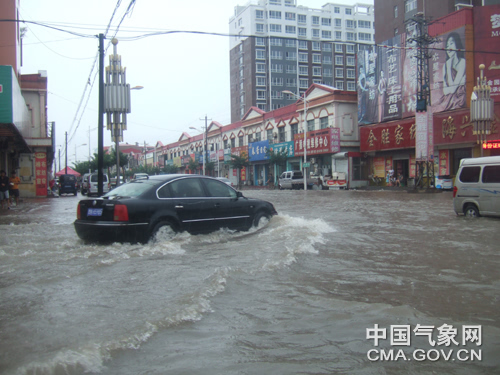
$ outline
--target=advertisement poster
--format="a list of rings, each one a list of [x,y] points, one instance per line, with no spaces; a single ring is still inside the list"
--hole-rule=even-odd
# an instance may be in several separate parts
[[[500,5],[489,5],[491,6],[474,7],[474,44],[476,52],[474,56],[475,60],[475,78],[480,76],[479,64],[485,64],[484,75],[488,78],[488,83],[491,87],[491,97],[495,102],[500,101],[500,59],[498,55],[494,53],[490,53],[490,51],[500,51]]]
[[[374,172],[374,176],[381,177],[385,178],[385,158],[383,157],[375,157],[373,160]]]
[[[439,35],[439,42],[431,44],[430,75],[431,99],[434,112],[439,112],[462,108],[466,106],[466,70],[465,47],[465,26],[451,32]]]
[[[380,68],[379,75],[379,82],[378,86],[382,86],[385,79],[386,91],[382,94],[379,88],[379,97],[378,101],[381,103],[379,121],[384,121],[398,119],[402,118],[402,77],[403,67],[401,57],[401,36],[397,36],[385,42],[387,44],[379,48],[379,64]]]
[[[357,69],[358,79],[357,83],[358,101],[358,120],[359,124],[370,124],[378,122],[378,114],[377,75],[378,71],[377,62],[377,46],[371,46],[370,50],[360,51],[357,56]]]
[[[405,118],[414,116],[416,111],[416,104],[417,82],[418,79],[417,74],[417,56],[416,41],[410,40],[416,36],[413,32],[402,34],[402,43],[406,48],[401,51],[402,55],[403,71],[403,90],[404,94],[402,98],[402,117]],[[417,29],[413,26],[412,31]]]
[[[289,157],[293,157],[294,155],[294,144],[293,140],[288,142],[276,143],[270,146],[270,151],[276,153],[280,153],[286,151],[286,156]]]
[[[35,155],[35,163],[36,185],[36,196],[47,196],[47,172],[46,157],[46,153],[42,152],[36,152]]]
[[[253,162],[256,161],[268,160],[270,158],[269,157],[267,152],[269,147],[269,143],[268,139],[263,141],[255,142],[249,144],[248,148],[249,156],[249,161]]]
[[[409,163],[410,161],[409,170],[409,178],[415,178],[416,176],[416,160],[415,155],[412,155],[411,153]]]
[[[387,157],[385,160],[385,169],[386,175],[390,173],[388,172],[393,170],[393,162],[392,157]]]
[[[449,150],[440,150],[439,153],[439,164],[438,175],[440,176],[445,175],[449,175]]]
[[[340,150],[340,128],[327,128],[319,130],[307,132],[306,144],[307,151],[307,155],[314,155],[339,152]],[[294,134],[294,156],[304,156],[304,133]]]

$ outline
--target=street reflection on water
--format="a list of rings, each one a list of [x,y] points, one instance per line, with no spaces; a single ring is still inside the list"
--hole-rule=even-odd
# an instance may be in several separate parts
[[[0,212],[0,374],[72,374],[91,373],[114,374],[393,374],[488,374],[500,372],[500,288],[498,242],[499,218],[466,219],[453,213],[451,193],[422,194],[382,191],[304,191],[246,190],[243,194],[272,201],[279,212],[266,226],[247,232],[220,231],[212,234],[194,236],[186,233],[144,245],[130,244],[88,245],[77,239],[73,226],[78,198],[70,197],[23,202],[18,209]],[[412,333],[417,325],[434,326],[434,337],[437,342],[437,328],[447,324],[457,329],[456,343],[430,346],[428,338]],[[412,330],[410,345],[390,345],[390,326],[410,326]],[[462,326],[481,326],[482,345],[472,342],[462,347]],[[433,354],[454,350],[452,358],[418,360],[412,355],[417,349]],[[408,358],[374,360],[380,350],[402,349]],[[388,331],[377,347],[372,339],[367,339],[367,330],[377,326]],[[481,359],[463,361],[455,355],[460,350],[481,350]]]

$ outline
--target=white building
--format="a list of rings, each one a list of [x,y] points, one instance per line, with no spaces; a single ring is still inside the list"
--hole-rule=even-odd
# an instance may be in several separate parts
[[[322,84],[349,91],[356,91],[356,77],[355,52],[368,48],[374,41],[374,24],[373,1],[368,0],[351,6],[339,2],[326,4],[320,10],[298,5],[296,0],[257,0],[242,6],[236,6],[234,15],[229,21],[230,46],[231,118],[232,122],[240,120],[250,107],[254,106],[264,111],[271,111],[295,102],[294,96],[283,94],[282,90],[289,90],[299,95],[303,94],[312,83]]]

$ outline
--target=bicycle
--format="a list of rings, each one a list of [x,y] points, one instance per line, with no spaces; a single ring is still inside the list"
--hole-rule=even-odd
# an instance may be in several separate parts
[[[375,185],[375,186],[379,186],[379,185],[383,180],[382,178],[375,175],[370,175],[369,177],[371,180]]]

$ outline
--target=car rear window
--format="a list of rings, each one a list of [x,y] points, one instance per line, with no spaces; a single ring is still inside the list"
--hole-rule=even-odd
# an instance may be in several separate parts
[[[459,178],[460,181],[466,183],[474,183],[479,182],[479,178],[481,169],[481,167],[477,166],[473,166],[469,167],[463,167],[461,172]]]
[[[104,197],[122,196],[125,197],[137,197],[141,195],[148,190],[153,186],[158,184],[158,181],[146,180],[139,180],[135,181],[132,181],[126,184],[121,185],[112,190],[104,195]]]
[[[500,166],[485,166],[483,170],[482,181],[484,183],[500,183]]]

